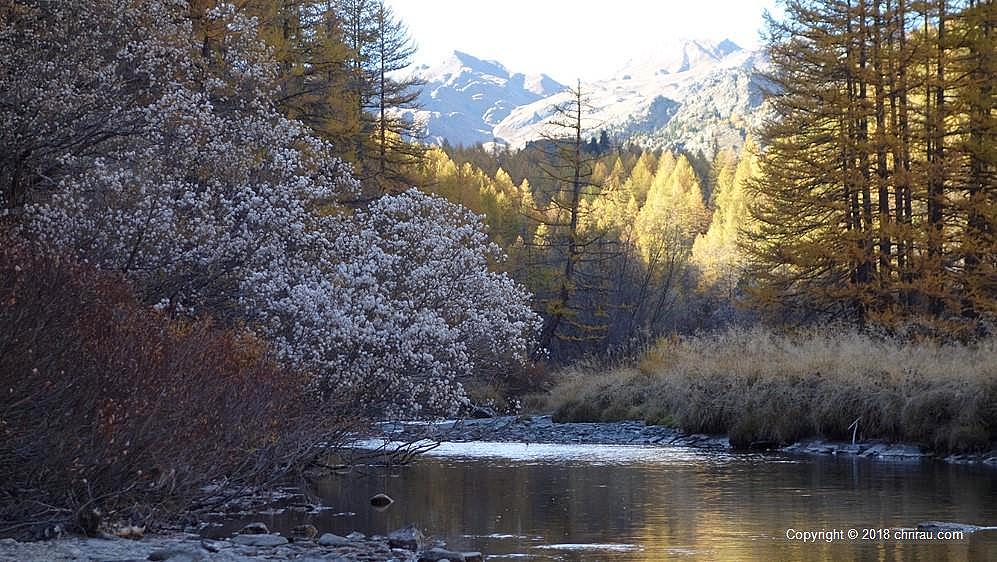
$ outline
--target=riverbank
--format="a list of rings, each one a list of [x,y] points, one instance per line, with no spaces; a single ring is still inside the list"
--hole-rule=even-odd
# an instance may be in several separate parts
[[[675,428],[631,420],[608,422],[557,422],[552,415],[524,415],[448,421],[430,423],[398,422],[379,424],[376,437],[398,442],[409,442],[423,440],[446,442],[467,442],[478,441],[557,444],[596,444],[689,447],[720,450],[733,450],[728,436],[688,433]],[[744,449],[750,451],[773,451],[792,454],[853,456],[878,460],[912,462],[936,460],[961,464],[977,464],[997,468],[997,449],[986,452],[940,455],[911,444],[895,443],[874,440],[852,443],[817,439],[808,439],[785,445],[769,442],[757,442]]]
[[[0,539],[0,560],[23,562],[47,562],[66,560],[162,561],[167,562],[282,560],[349,562],[355,561],[374,562],[436,562],[442,560],[457,562],[481,562],[483,556],[477,552],[450,551],[437,544],[430,544],[418,529],[410,526],[385,536],[368,536],[355,532],[344,537],[328,533],[319,535],[315,528],[304,529],[306,536],[288,538],[272,533],[261,523],[256,523],[227,539],[209,540],[195,534],[160,535],[133,540],[107,536],[103,538],[72,537],[33,542],[19,542],[13,539]]]

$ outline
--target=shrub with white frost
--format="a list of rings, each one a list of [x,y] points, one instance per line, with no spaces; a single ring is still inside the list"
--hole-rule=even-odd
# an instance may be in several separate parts
[[[292,262],[323,243],[313,208],[357,187],[346,165],[332,155],[331,146],[314,138],[304,126],[279,114],[270,102],[267,77],[273,64],[251,41],[252,25],[230,11],[217,11],[233,30],[220,48],[227,58],[210,72],[186,61],[195,50],[184,3],[158,2],[127,8],[100,0],[82,3],[90,8],[60,6],[50,16],[83,18],[79,36],[60,39],[105,63],[82,67],[71,88],[62,86],[69,77],[61,71],[47,75],[54,54],[38,49],[39,58],[18,61],[41,68],[10,73],[30,83],[48,75],[49,88],[36,84],[37,89],[69,93],[58,105],[38,95],[25,100],[24,113],[36,116],[39,125],[10,140],[11,144],[64,147],[50,157],[57,165],[37,203],[28,207],[29,227],[44,242],[66,248],[106,269],[119,271],[138,281],[146,300],[174,310],[232,318],[243,316],[237,302],[256,286],[251,279],[261,270]],[[67,49],[47,28],[29,29],[60,55]],[[109,31],[88,19],[100,16],[114,24]],[[47,129],[45,123],[60,123],[60,127]],[[117,103],[98,101],[102,95]],[[80,118],[92,109],[97,114]]]
[[[541,320],[529,307],[530,294],[506,275],[489,270],[489,260],[503,259],[500,249],[488,240],[482,220],[464,207],[413,189],[396,196],[386,196],[348,219],[338,219],[329,270],[295,278],[299,283],[280,292],[283,298],[271,298],[266,309],[269,331],[289,360],[317,372],[316,391],[350,399],[369,408],[390,413],[445,413],[466,401],[459,381],[481,370],[525,360]]]
[[[489,271],[489,263],[502,258],[498,247],[488,241],[481,219],[460,206],[414,191],[381,199],[350,216],[335,201],[358,187],[346,164],[334,157],[332,147],[274,109],[270,87],[274,66],[249,21],[224,6],[211,12],[228,30],[217,52],[221,60],[198,60],[186,2],[159,0],[137,4],[100,0],[68,2],[27,2],[15,25],[0,30],[0,84],[15,103],[0,106],[0,172],[18,170],[8,197],[29,199],[24,228],[38,240],[134,279],[147,302],[174,312],[209,315],[252,326],[269,337],[285,365],[314,374],[314,393],[375,413],[450,412],[464,401],[461,378],[525,358],[540,320],[529,308],[529,294],[505,275]]]

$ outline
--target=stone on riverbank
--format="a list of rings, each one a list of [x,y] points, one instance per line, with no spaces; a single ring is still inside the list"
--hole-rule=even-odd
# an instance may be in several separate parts
[[[330,533],[325,533],[320,536],[317,543],[322,546],[340,546],[350,544],[350,539]]]
[[[415,525],[411,524],[388,534],[388,543],[391,548],[399,548],[413,551],[417,551],[424,547],[425,540],[425,536]]]
[[[324,545],[311,541],[289,543],[279,535],[237,535],[231,539],[214,541],[190,534],[169,536],[147,536],[140,540],[74,537],[35,542],[21,542],[11,539],[0,540],[0,561],[49,562],[53,560],[100,560],[124,562],[151,560],[157,562],[197,562],[209,560],[215,562],[278,561],[318,561],[327,562],[337,560],[344,562],[416,562],[419,556],[413,551],[390,548],[386,539],[365,539],[348,541],[344,544]],[[250,540],[282,542],[270,548],[241,544]]]

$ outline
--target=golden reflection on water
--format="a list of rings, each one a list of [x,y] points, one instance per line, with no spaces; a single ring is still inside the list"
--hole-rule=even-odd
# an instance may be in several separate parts
[[[912,527],[924,520],[954,521],[984,525],[997,525],[997,474],[994,470],[936,464],[910,465],[859,460],[721,455],[697,452],[691,455],[661,456],[642,463],[628,454],[621,464],[587,462],[584,454],[562,458],[502,459],[423,458],[408,467],[369,468],[370,474],[335,475],[315,483],[313,492],[334,509],[317,516],[290,514],[274,517],[270,524],[287,529],[305,522],[314,523],[322,532],[383,534],[412,522],[458,549],[529,556],[488,560],[758,560],[771,561],[786,560],[997,560],[997,533],[975,535],[966,540],[931,543],[864,540],[805,543],[787,540],[785,530],[851,529]],[[368,508],[368,497],[383,491],[397,501],[381,514]],[[343,512],[356,512],[356,516],[335,516]]]

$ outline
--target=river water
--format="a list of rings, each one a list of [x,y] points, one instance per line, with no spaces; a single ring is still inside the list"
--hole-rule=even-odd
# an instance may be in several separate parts
[[[935,520],[997,526],[997,470],[935,462],[907,463],[848,458],[739,454],[683,448],[625,446],[480,443],[445,444],[404,467],[370,466],[316,482],[311,492],[331,509],[319,515],[288,513],[271,517],[268,524],[283,532],[298,524],[312,523],[323,532],[383,534],[412,522],[452,548],[481,551],[498,560],[997,560],[997,532],[980,532],[959,540],[896,540],[896,530]],[[810,542],[786,539],[788,531],[841,531],[843,538]],[[369,497],[383,491],[397,501],[382,513],[369,507]],[[846,538],[853,528],[860,538]]]

